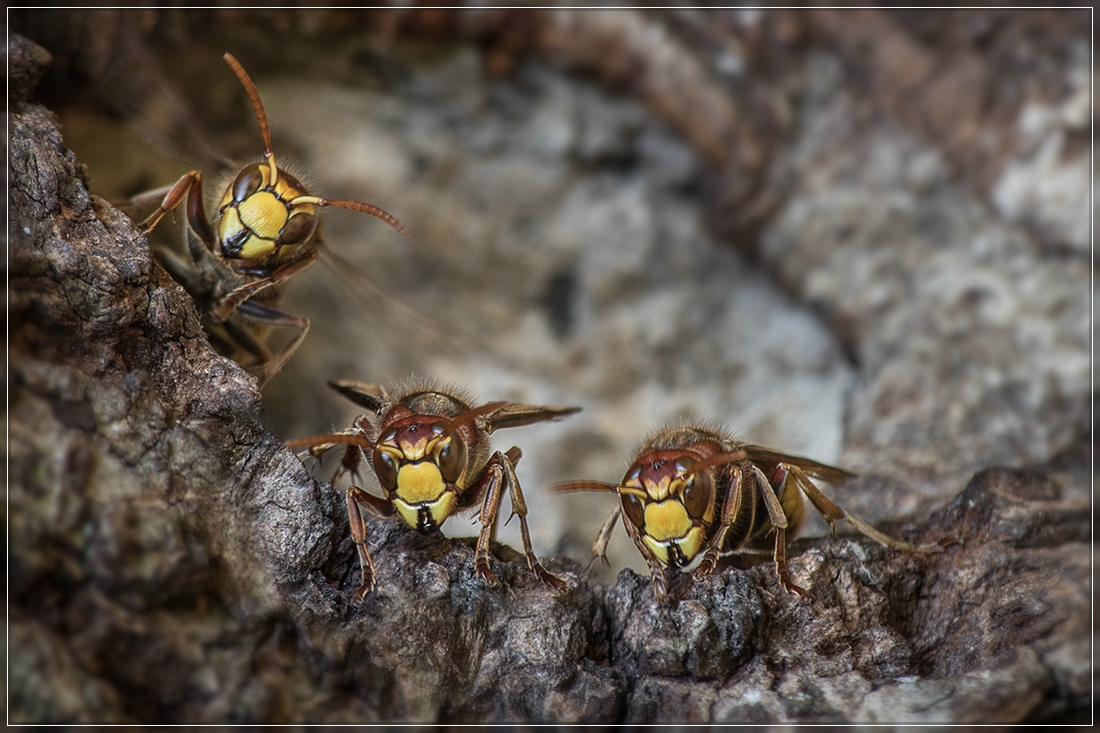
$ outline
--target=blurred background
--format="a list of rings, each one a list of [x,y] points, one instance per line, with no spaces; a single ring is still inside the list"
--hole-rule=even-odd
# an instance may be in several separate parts
[[[208,197],[220,196],[226,178],[264,152],[252,107],[221,55],[231,51],[251,74],[268,113],[276,158],[319,196],[369,201],[400,217],[413,232],[406,239],[372,217],[334,208],[324,211],[321,261],[288,281],[281,308],[312,319],[312,331],[290,362],[264,389],[265,422],[282,439],[343,429],[360,411],[326,388],[332,377],[399,385],[415,376],[462,388],[476,398],[584,407],[566,421],[497,433],[494,445],[524,449],[520,471],[537,552],[582,560],[615,501],[610,495],[552,496],[549,484],[579,477],[617,483],[643,438],[670,421],[723,425],[744,440],[849,468],[865,478],[832,494],[873,521],[924,514],[960,490],[970,473],[989,464],[1048,461],[1083,444],[1089,429],[1089,17],[1086,11],[595,11],[409,10],[187,10],[11,11],[10,25],[55,55],[38,95],[59,117],[65,142],[86,166],[90,191],[116,203],[201,168]],[[645,564],[620,529],[601,579]],[[183,237],[183,214],[164,219],[153,236],[172,246]],[[476,530],[460,518],[447,525],[449,535],[468,536]],[[514,521],[498,539],[520,546]]]

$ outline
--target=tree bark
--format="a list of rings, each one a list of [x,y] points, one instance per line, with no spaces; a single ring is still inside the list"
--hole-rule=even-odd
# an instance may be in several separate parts
[[[1089,535],[1086,449],[1080,443],[1053,461],[1027,469],[992,468],[975,474],[964,490],[922,524],[892,527],[893,534],[922,542],[959,540],[938,556],[893,553],[859,536],[795,542],[790,563],[796,582],[814,593],[809,603],[781,591],[770,563],[673,582],[668,603],[655,602],[647,579],[625,570],[611,587],[588,585],[570,559],[554,558],[545,565],[570,583],[558,593],[535,582],[518,552],[495,546],[500,588],[487,588],[473,573],[473,549],[467,542],[417,534],[391,521],[366,519],[380,587],[358,606],[349,603],[359,574],[341,494],[309,477],[301,462],[259,422],[260,397],[252,377],[210,349],[191,301],[151,259],[147,243],[130,219],[88,191],[77,159],[65,148],[52,114],[29,97],[47,61],[41,48],[15,35],[9,47],[11,150],[10,595],[11,721],[172,723],[437,721],[594,722],[1013,722],[1046,718],[1084,707],[1089,693]],[[954,494],[951,481],[933,477],[935,496]]]

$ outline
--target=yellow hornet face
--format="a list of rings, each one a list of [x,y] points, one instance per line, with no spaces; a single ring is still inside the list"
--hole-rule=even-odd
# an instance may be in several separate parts
[[[650,452],[634,463],[619,489],[625,519],[633,525],[640,539],[661,563],[673,567],[681,567],[689,563],[703,548],[714,520],[714,488],[709,473],[691,473],[697,457],[685,451],[667,450]]]
[[[374,470],[387,497],[407,524],[423,532],[436,530],[452,512],[458,499],[458,487],[466,462],[465,446],[453,425],[443,418],[418,415],[400,421],[389,428],[377,443],[372,459]]]
[[[275,252],[280,246],[299,244],[306,241],[317,227],[316,205],[294,201],[298,198],[307,195],[301,183],[284,171],[277,171],[275,183],[271,183],[272,169],[266,162],[247,166],[226,190],[219,206],[218,240],[223,256],[236,259],[261,259]]]

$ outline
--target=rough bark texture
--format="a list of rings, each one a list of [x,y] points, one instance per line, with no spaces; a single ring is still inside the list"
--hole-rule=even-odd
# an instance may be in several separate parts
[[[858,536],[799,541],[790,550],[792,574],[815,598],[803,603],[780,590],[770,563],[672,583],[669,603],[655,603],[648,579],[626,569],[611,586],[585,584],[574,561],[555,557],[546,566],[570,580],[560,594],[535,583],[519,555],[501,544],[494,567],[505,585],[489,590],[474,577],[470,544],[367,519],[380,587],[359,607],[348,602],[359,575],[340,494],[317,482],[259,421],[260,397],[250,376],[209,349],[192,304],[157,265],[130,219],[88,191],[79,161],[64,146],[53,115],[29,96],[47,60],[39,47],[16,36],[9,47],[11,132],[10,715],[11,722],[708,721],[1020,722],[1081,711],[1090,690],[1087,403],[1087,376],[1080,376],[1080,308],[1066,282],[1087,284],[1087,262],[1060,244],[1054,254],[981,210],[949,207],[959,189],[939,185],[944,169],[897,126],[876,125],[843,161],[830,158],[837,137],[852,134],[849,96],[832,88],[835,62],[806,82],[798,147],[776,163],[725,158],[720,141],[760,134],[705,72],[708,44],[661,59],[645,55],[646,14],[608,14],[596,25],[572,26],[569,14],[530,15],[531,34],[489,50],[497,65],[530,48],[553,59],[639,76],[640,101],[671,120],[705,160],[753,181],[765,177],[791,198],[787,206],[761,205],[752,221],[722,219],[722,207],[751,195],[738,181],[714,192],[716,227],[743,232],[763,228],[756,253],[795,297],[822,311],[863,372],[849,408],[845,464],[874,467],[844,504],[877,518],[893,509],[917,519],[887,529],[910,540],[960,539],[941,556],[917,557],[894,553]],[[675,13],[660,27],[675,38],[735,39],[729,26]],[[570,32],[612,35],[628,50],[588,59],[566,40]],[[814,33],[852,34],[851,54],[889,36],[814,15]],[[517,15],[486,13],[448,31],[483,41]],[[855,237],[845,227],[852,204],[895,212]],[[901,257],[881,244],[906,231],[907,217],[933,219]],[[910,198],[873,199],[893,176],[912,181]],[[802,18],[769,18],[784,44],[803,33]],[[713,116],[683,115],[686,104],[704,104]],[[932,115],[923,134],[943,134],[943,119]],[[975,246],[939,251],[936,243],[961,239]],[[1016,461],[1032,467],[974,469]]]

